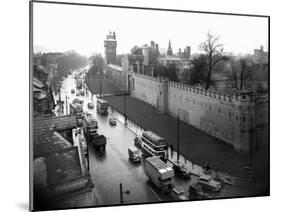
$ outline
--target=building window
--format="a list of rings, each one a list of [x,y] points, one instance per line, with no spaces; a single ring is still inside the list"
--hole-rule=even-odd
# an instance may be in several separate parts
[[[246,121],[246,119],[243,115],[242,121],[243,120],[244,123]]]
[[[221,111],[220,107],[218,111],[220,114]]]
[[[250,121],[253,122],[253,117],[252,118],[251,116]]]
[[[211,106],[209,106],[209,110],[211,110]]]
[[[229,117],[231,117],[231,112],[229,112]]]
[[[236,121],[238,121],[238,116],[236,116]]]

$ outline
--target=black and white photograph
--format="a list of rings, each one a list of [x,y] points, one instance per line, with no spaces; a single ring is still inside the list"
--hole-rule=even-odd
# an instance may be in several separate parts
[[[208,11],[177,10],[158,7],[154,8],[60,2],[29,1],[30,25],[29,55],[30,63],[29,83],[30,93],[30,187],[31,209],[35,211],[178,202],[201,201],[220,199],[269,196],[270,189],[269,90],[270,55],[269,46],[269,16],[257,14],[237,14]]]

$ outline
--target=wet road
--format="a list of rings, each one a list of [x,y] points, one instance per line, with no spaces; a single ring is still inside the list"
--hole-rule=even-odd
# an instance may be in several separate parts
[[[77,98],[85,100],[83,105],[84,110],[90,113],[97,119],[99,127],[98,129],[98,133],[104,135],[107,139],[106,151],[104,153],[95,150],[91,144],[89,147],[89,161],[91,174],[95,187],[95,194],[99,205],[111,205],[120,204],[120,183],[122,183],[123,191],[129,190],[130,194],[123,194],[124,204],[141,203],[176,200],[176,197],[172,195],[163,195],[152,185],[148,181],[148,179],[141,164],[134,164],[128,160],[128,148],[134,145],[133,142],[135,135],[131,130],[124,126],[121,122],[117,122],[117,126],[111,126],[109,123],[109,116],[102,116],[96,113],[96,99],[94,95],[92,99],[90,94],[83,96],[76,96],[76,93],[71,95],[71,89],[76,88],[74,76],[76,72],[64,79],[61,88],[61,99],[65,101],[64,108],[64,114],[66,114],[66,107],[69,110],[66,105],[66,96],[68,105],[73,99]],[[87,109],[87,102],[94,102],[95,108],[93,109]]]
[[[172,194],[163,196],[155,186],[148,182],[148,179],[141,164],[133,164],[128,159],[128,148],[134,145],[133,140],[136,134],[141,134],[142,129],[130,122],[129,121],[127,127],[124,126],[124,117],[115,111],[109,110],[109,111],[118,121],[116,126],[111,126],[108,120],[110,116],[100,116],[96,111],[95,96],[91,97],[90,93],[84,96],[76,96],[76,93],[71,95],[71,89],[76,89],[74,74],[78,72],[75,72],[64,79],[61,90],[61,99],[65,102],[64,109],[64,114],[66,114],[66,107],[69,113],[69,109],[66,105],[66,96],[68,105],[75,98],[84,99],[84,110],[92,114],[97,119],[99,126],[98,133],[107,137],[106,153],[102,153],[94,150],[91,144],[89,147],[89,152],[90,170],[93,181],[95,185],[95,196],[99,205],[113,205],[120,204],[120,182],[123,186],[123,191],[129,190],[130,194],[123,194],[124,204],[157,202],[160,201],[169,201],[178,200],[179,198]],[[240,187],[226,185],[218,192],[207,192],[210,198],[235,197],[257,195],[259,192],[259,188],[250,188],[251,185]],[[188,188],[191,183],[196,181],[198,177],[192,176],[190,180],[183,180],[175,176],[175,183],[177,187],[184,191],[184,195],[181,199],[188,199]],[[95,108],[93,109],[87,109],[87,102],[94,102]]]

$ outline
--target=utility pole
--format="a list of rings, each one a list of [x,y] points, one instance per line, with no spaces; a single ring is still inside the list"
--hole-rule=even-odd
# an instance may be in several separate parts
[[[88,170],[90,173],[90,169],[89,158],[89,147],[90,143],[88,141],[90,139],[87,139],[87,157]]]
[[[126,93],[124,93],[124,112],[125,124],[127,124],[127,120],[126,107]]]
[[[100,99],[102,96],[102,82],[101,77],[99,81],[100,83]]]
[[[123,191],[122,184],[121,182],[120,185],[120,204],[122,205],[124,203],[123,196],[124,192],[126,194],[128,194],[131,192],[129,190]]]
[[[67,98],[68,98],[66,94],[66,115],[68,115],[68,105]]]
[[[122,183],[120,183],[120,203],[122,206],[123,202],[123,196]]]
[[[178,112],[177,121],[177,162],[179,165],[179,136],[180,128],[179,130],[180,124],[179,118],[179,114]]]
[[[60,116],[61,114],[62,109],[61,98],[61,88],[59,85],[59,106]]]

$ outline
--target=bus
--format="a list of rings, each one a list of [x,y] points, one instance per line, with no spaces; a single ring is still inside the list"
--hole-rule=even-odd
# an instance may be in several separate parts
[[[108,113],[108,103],[107,101],[103,99],[97,98],[97,104],[96,109],[97,107],[97,112],[102,115],[107,115]]]
[[[166,159],[168,147],[165,139],[159,136],[151,131],[145,131],[142,133],[141,142],[141,148],[143,155],[146,159],[146,157],[158,156],[162,159]]]

